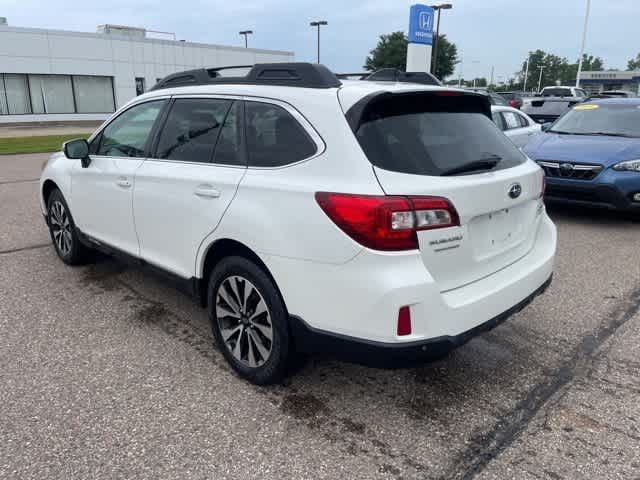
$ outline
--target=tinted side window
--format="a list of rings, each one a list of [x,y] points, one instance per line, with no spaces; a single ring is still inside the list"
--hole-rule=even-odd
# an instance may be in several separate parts
[[[100,135],[100,144],[97,150],[98,155],[122,157],[144,157],[146,144],[152,128],[165,103],[164,100],[148,102],[135,106],[125,111],[105,128]]]
[[[155,158],[179,160],[193,162],[210,162],[223,123],[232,103],[230,100],[186,98],[176,100],[173,104],[159,138]]]
[[[516,115],[522,127],[529,127],[530,125],[528,121],[524,116],[517,114]]]
[[[508,112],[502,112],[505,121],[506,127],[507,130],[519,128],[521,128],[521,125],[519,120],[518,119],[518,115],[513,112],[506,111]]]
[[[214,154],[213,163],[231,165],[245,166],[246,164],[242,149],[243,143],[242,114],[243,110],[241,101],[236,101],[228,112],[225,120],[220,132]]]
[[[494,122],[498,127],[501,130],[506,130],[506,125],[504,120],[500,112],[492,112],[492,118]]]
[[[247,148],[250,166],[265,167],[272,167],[290,164],[312,156],[316,151],[316,145],[298,122],[287,111],[280,107],[272,104],[255,102],[246,102],[246,134]]]

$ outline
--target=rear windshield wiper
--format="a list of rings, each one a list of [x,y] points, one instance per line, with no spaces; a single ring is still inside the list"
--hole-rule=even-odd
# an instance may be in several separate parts
[[[581,133],[578,133],[565,131],[550,129],[545,132],[547,133],[554,133],[562,135],[581,135]]]
[[[636,138],[631,135],[622,133],[608,132],[590,132],[586,133],[583,133],[583,135],[605,136],[623,137],[626,138]]]
[[[495,167],[502,159],[502,157],[495,155],[490,155],[490,156],[477,160],[443,171],[440,175],[443,176],[449,176],[472,172],[475,171],[489,170]]]

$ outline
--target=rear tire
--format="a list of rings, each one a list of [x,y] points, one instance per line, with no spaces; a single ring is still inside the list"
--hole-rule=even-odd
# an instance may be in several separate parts
[[[65,263],[69,265],[80,265],[88,262],[91,258],[92,250],[81,243],[78,237],[75,224],[69,208],[60,190],[56,189],[49,195],[47,203],[47,221],[53,245],[59,258]]]
[[[288,324],[288,314],[283,301],[273,281],[258,265],[243,257],[233,256],[221,260],[211,273],[207,293],[209,318],[217,345],[233,369],[242,377],[254,384],[261,385],[277,383],[285,376],[290,359],[291,348]]]

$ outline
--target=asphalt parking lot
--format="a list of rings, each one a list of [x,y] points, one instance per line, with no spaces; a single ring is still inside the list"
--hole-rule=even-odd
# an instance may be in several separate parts
[[[206,315],[192,300],[155,277],[104,257],[91,266],[73,268],[63,265],[55,255],[38,206],[38,178],[45,154],[0,157],[0,328],[0,478],[75,479],[100,478],[365,479],[515,478],[519,479],[640,478],[640,221],[618,215],[580,210],[551,209],[559,230],[559,246],[554,282],[546,294],[501,326],[469,343],[444,360],[415,369],[387,371],[340,363],[327,358],[311,358],[283,385],[259,389],[235,377],[213,345]]]

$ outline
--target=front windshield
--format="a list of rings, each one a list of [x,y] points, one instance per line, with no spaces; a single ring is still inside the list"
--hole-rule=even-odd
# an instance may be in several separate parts
[[[555,122],[550,132],[556,132],[574,134],[607,134],[634,137],[640,137],[640,105],[636,104],[632,105],[579,104]]]

